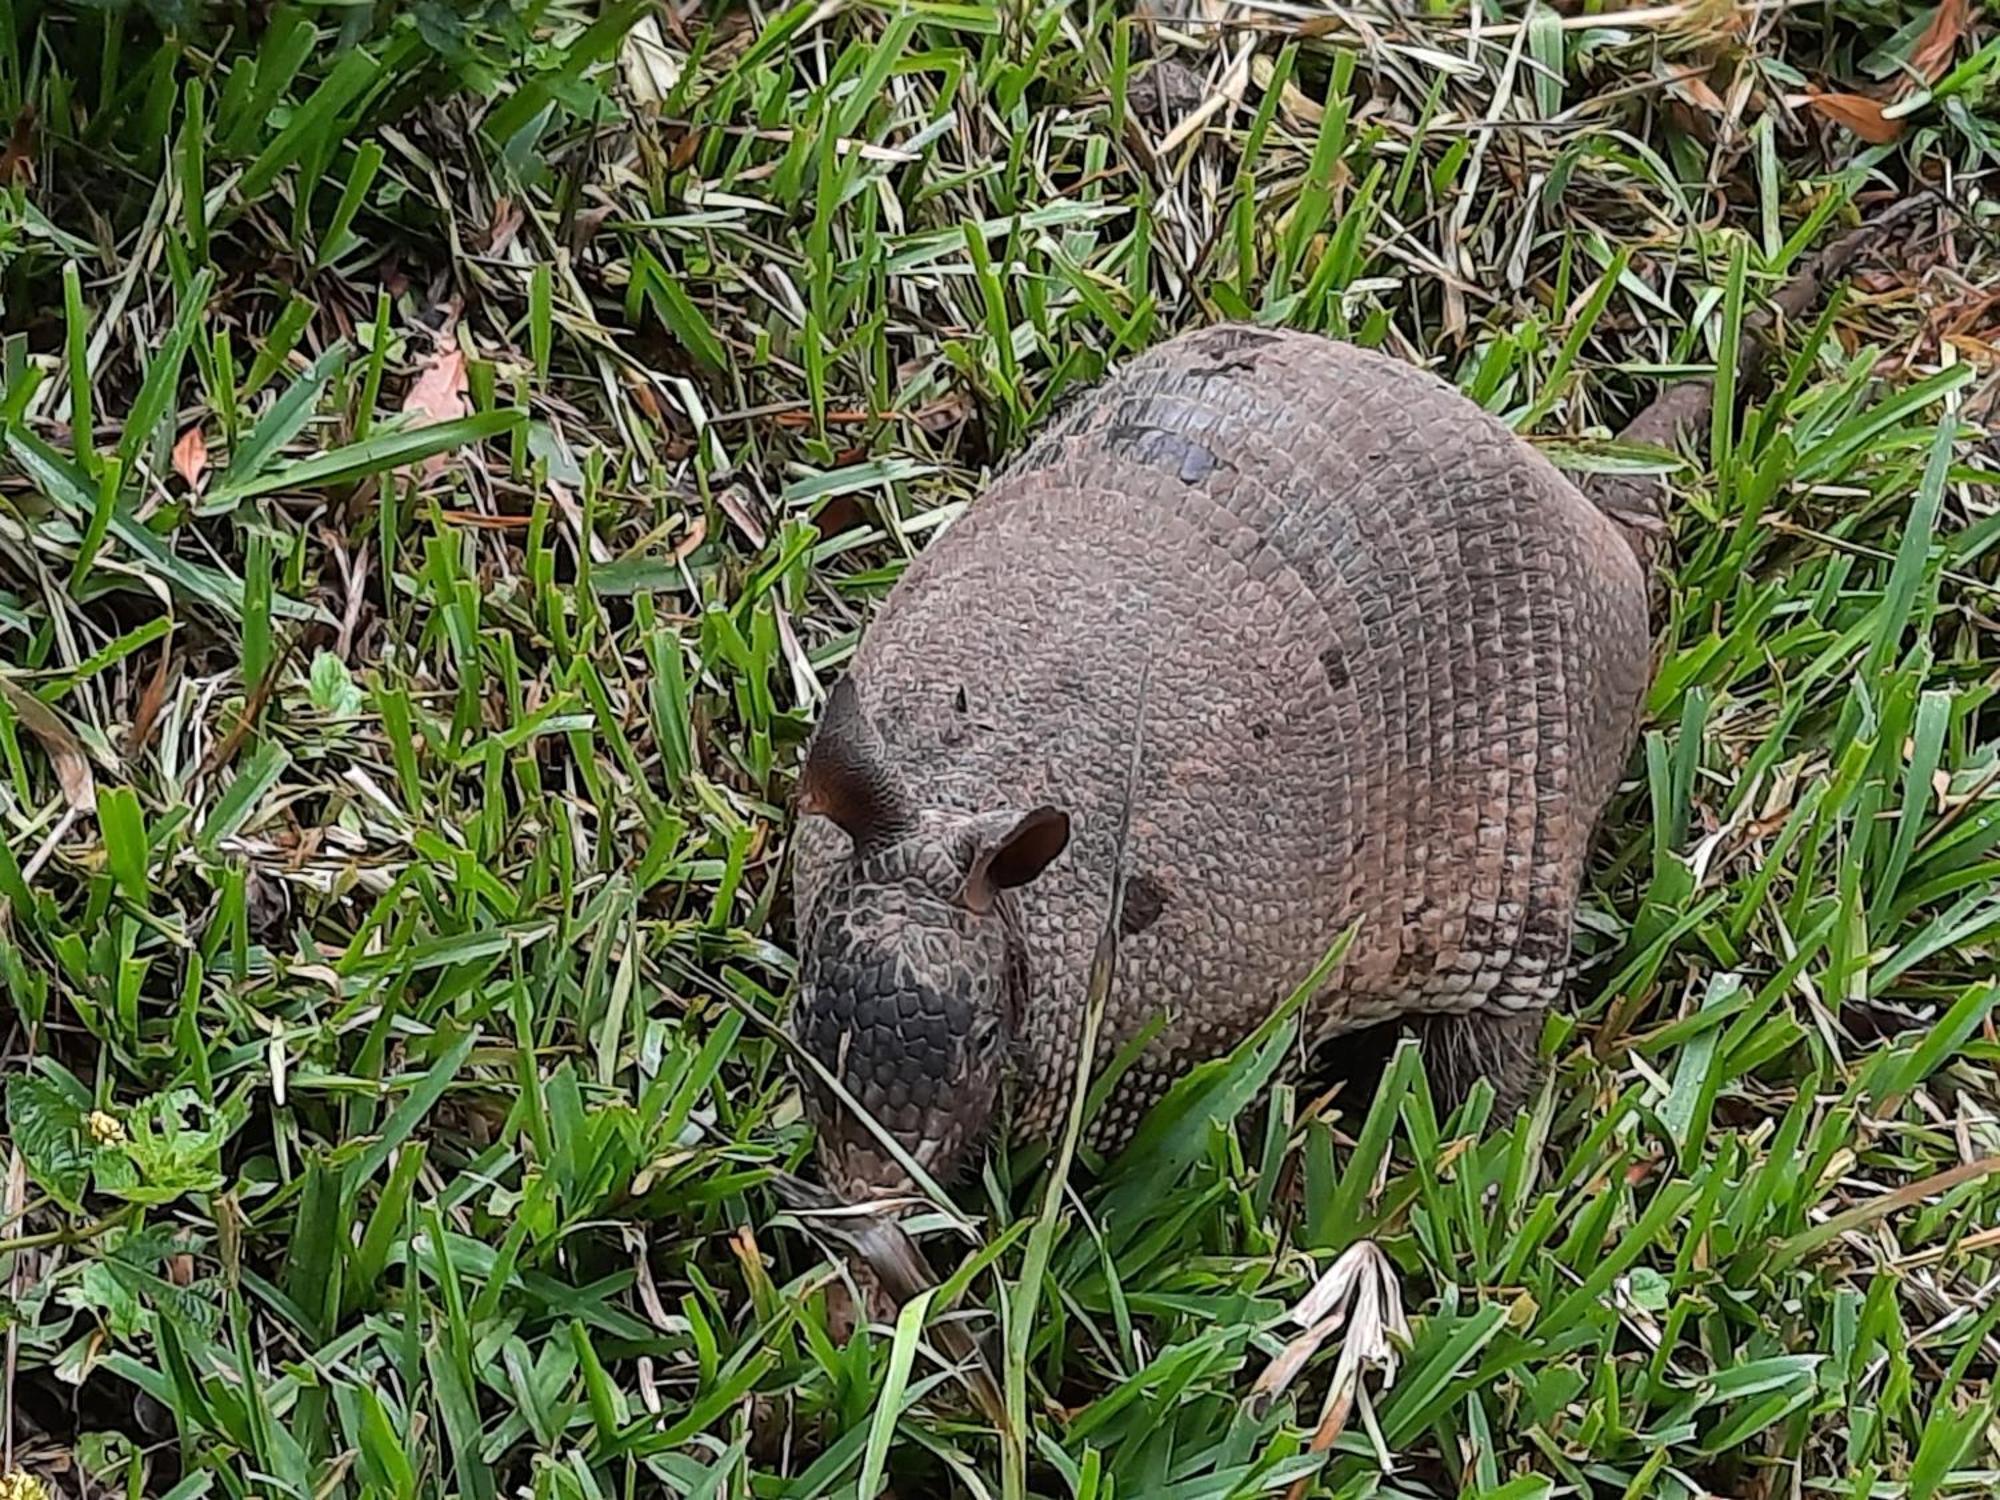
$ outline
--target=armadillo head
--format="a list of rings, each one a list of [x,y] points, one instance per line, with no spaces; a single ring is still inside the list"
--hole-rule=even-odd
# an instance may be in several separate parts
[[[1051,807],[972,814],[918,807],[896,779],[848,681],[836,687],[808,755],[798,794],[801,811],[834,820],[850,837],[851,856],[818,893],[800,933],[800,983],[790,1022],[796,1040],[926,1173],[943,1182],[958,1176],[996,1122],[1026,999],[1027,975],[1015,889],[1036,877],[1065,848],[1068,816]],[[908,1175],[869,1127],[807,1066],[801,1080],[828,1185],[851,1200],[908,1188]]]

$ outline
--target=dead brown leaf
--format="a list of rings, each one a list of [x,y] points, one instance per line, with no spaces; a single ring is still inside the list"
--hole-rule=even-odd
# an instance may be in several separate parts
[[[85,752],[74,734],[52,710],[37,697],[7,676],[0,675],[0,693],[17,719],[33,734],[49,757],[69,807],[76,812],[92,811],[95,806],[94,778]]]
[[[488,253],[494,255],[502,254],[514,240],[525,221],[524,211],[503,195],[494,205],[493,220],[489,234]]]
[[[1909,59],[1911,70],[1926,83],[1935,82],[1951,65],[1959,43],[1967,29],[1970,17],[1969,0],[1941,0],[1924,31],[1913,46]],[[1915,78],[1905,76],[1899,93],[1905,96],[1917,86]]]
[[[853,495],[838,495],[829,499],[812,517],[812,521],[819,534],[824,538],[834,537],[865,523],[866,514],[860,502]]]
[[[126,737],[124,749],[128,758],[138,754],[149,741],[165,703],[170,679],[172,655],[170,641],[163,640],[158,663],[142,694]]]
[[[608,203],[601,203],[577,212],[571,226],[571,246],[574,251],[580,252],[591,244],[615,211],[615,206]]]
[[[698,549],[706,539],[707,529],[705,517],[697,515],[692,518],[689,527],[688,534],[672,549],[671,560],[678,565],[682,563]]]
[[[899,419],[902,414],[895,412],[875,412],[859,409],[830,409],[823,413],[824,424],[831,426],[852,426]],[[772,420],[781,427],[803,429],[811,426],[814,420],[810,412],[793,410],[772,413]]]
[[[0,152],[0,187],[10,186],[17,181],[32,186],[35,181],[35,130],[36,110],[34,104],[23,104],[15,120],[8,143]]]
[[[402,412],[418,414],[427,419],[423,426],[453,420],[467,415],[469,411],[465,398],[467,387],[465,360],[462,352],[455,346],[442,347],[424,367],[407,392],[402,405]]]
[[[209,466],[209,456],[201,425],[197,423],[188,428],[175,443],[172,452],[172,463],[176,472],[192,490],[199,490]]]
[[[1692,106],[1715,117],[1726,117],[1729,112],[1728,105],[1706,79],[1707,68],[1701,64],[1671,71],[1662,63],[1658,70],[1667,83],[1668,92],[1679,97]]]
[[[934,434],[943,432],[969,419],[974,409],[970,396],[962,391],[954,391],[917,410],[912,416],[922,430]]]
[[[1689,77],[1679,86],[1669,90],[1670,96],[1697,116],[1696,128],[1707,139],[1712,139],[1714,134],[1713,119],[1725,119],[1729,113],[1727,103],[1699,77]]]
[[[465,358],[461,350],[453,343],[441,346],[423,368],[405,395],[401,410],[418,418],[416,425],[432,425],[458,419],[471,414],[466,398],[467,382]],[[422,471],[426,478],[440,472],[449,461],[446,454],[434,454],[423,463]]]
[[[2000,362],[2000,345],[1990,338],[1982,339],[1964,334],[1947,335],[1944,341],[1960,354],[1962,358],[1981,369],[1990,369]]]
[[[666,421],[665,413],[657,395],[643,379],[635,375],[628,380],[628,386],[635,401],[648,418],[657,423]]]
[[[496,531],[515,530],[524,530],[533,524],[530,516],[510,515],[494,515],[457,509],[447,509],[440,512],[441,519],[448,525],[461,525],[472,528]]]
[[[212,746],[197,770],[197,777],[204,777],[230,763],[259,717],[304,636],[300,634],[291,636],[248,694],[242,712],[228,732]]]
[[[718,504],[749,541],[753,548],[761,549],[766,543],[766,531],[753,509],[747,493],[738,486],[727,486],[715,494]]]
[[[1253,1388],[1253,1402],[1267,1401],[1285,1388],[1324,1340],[1345,1326],[1345,1337],[1308,1452],[1329,1449],[1344,1430],[1367,1368],[1376,1369],[1384,1392],[1394,1384],[1401,1352],[1410,1348],[1410,1333],[1402,1306],[1400,1285],[1393,1266],[1371,1240],[1362,1240],[1347,1248],[1288,1313],[1291,1321],[1304,1330],[1274,1360]],[[1303,1500],[1309,1481],[1301,1478],[1288,1492],[1288,1500]]]
[[[1812,109],[1870,144],[1888,144],[1899,138],[1903,130],[1903,121],[1885,118],[1883,104],[1861,94],[1815,91],[1808,93],[1805,103]]]

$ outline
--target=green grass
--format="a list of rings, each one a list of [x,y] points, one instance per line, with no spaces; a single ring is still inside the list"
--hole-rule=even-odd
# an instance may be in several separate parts
[[[1168,124],[1115,101],[1147,58],[1130,17],[1037,1],[670,14],[641,5],[232,9],[12,2],[0,11],[0,113],[15,129],[0,211],[0,947],[7,1124],[0,1207],[6,1463],[65,1494],[416,1497],[1150,1496],[1783,1497],[1932,1500],[2000,1485],[2000,984],[2000,782],[1990,288],[1999,47],[1975,30],[1914,104],[1894,145],[1867,147],[1786,101],[1895,79],[1931,12],[1889,0],[1763,11],[1745,32],[1704,30],[1726,7],[1634,23],[1419,6],[1395,22],[1183,27],[1174,53],[1240,98],[1168,151]],[[1265,1088],[1292,1021],[1186,1083],[1123,1162],[1015,1151],[917,1228],[946,1282],[894,1324],[837,1338],[829,1297],[841,1274],[769,1185],[811,1153],[777,1029],[790,981],[784,811],[799,743],[876,599],[1024,436],[1116,359],[1181,327],[1232,315],[1327,330],[1431,364],[1570,466],[1671,469],[1677,519],[1646,738],[1599,843],[1575,1004],[1546,1029],[1553,1081],[1529,1118],[1501,1129],[1483,1097],[1441,1119],[1413,1051],[1398,1052],[1371,1101]],[[1803,251],[1920,181],[1944,184],[1827,318],[1789,331],[1774,393],[1676,466],[1602,441],[1666,376],[1703,367]],[[947,1306],[992,1329],[1025,1423],[999,1438],[921,1346]],[[1292,1311],[1347,1250],[1376,1302],[1337,1328],[1301,1328]],[[465,359],[448,421],[411,425],[406,395],[452,349]],[[1661,83],[1697,62],[1733,121]],[[1319,1347],[1286,1382],[1266,1370],[1298,1336]],[[1392,1370],[1360,1357],[1402,1311]]]

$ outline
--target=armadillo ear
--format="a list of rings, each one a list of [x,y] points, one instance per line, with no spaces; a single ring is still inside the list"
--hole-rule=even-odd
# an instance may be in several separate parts
[[[880,738],[863,710],[851,681],[844,677],[833,688],[825,711],[813,737],[799,780],[797,806],[801,813],[827,817],[843,829],[861,852],[881,846],[907,832],[914,824],[914,812],[887,764]]]
[[[999,891],[1024,885],[1036,878],[1066,848],[1071,827],[1067,812],[1046,804],[1027,813],[1003,828],[999,837],[982,845],[973,860],[960,895],[961,904],[978,913],[990,912]]]

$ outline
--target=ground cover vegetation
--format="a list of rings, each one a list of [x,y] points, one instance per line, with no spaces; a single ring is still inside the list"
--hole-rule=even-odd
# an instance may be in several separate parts
[[[1251,1496],[1958,1497],[2000,1485],[2000,1044],[1992,1028],[2000,870],[1994,205],[2000,27],[1969,0],[1345,7],[1205,0],[1166,13],[1036,0],[680,6],[650,0],[198,5],[5,0],[0,20],[0,1024],[6,1078],[0,1234],[6,1493],[359,1497]],[[1575,1004],[1546,1029],[1551,1084],[1521,1122],[1439,1112],[1408,1048],[1358,1088],[1263,1087],[1291,1021],[1185,1085],[1121,1162],[1003,1154],[923,1236],[946,1282],[889,1327],[843,1329],[841,1271],[770,1189],[810,1151],[776,1027],[792,970],[782,864],[797,747],[874,600],[1038,423],[1119,357],[1182,327],[1232,316],[1323,329],[1432,366],[1571,468],[1654,470],[1675,496],[1658,687],[1592,876]],[[1704,371],[1811,248],[1876,217],[1889,225],[1823,315],[1785,327],[1770,386],[1677,455],[1605,441],[1666,379]],[[1005,1435],[966,1405],[925,1347],[947,1306],[988,1328],[1021,1422]]]

